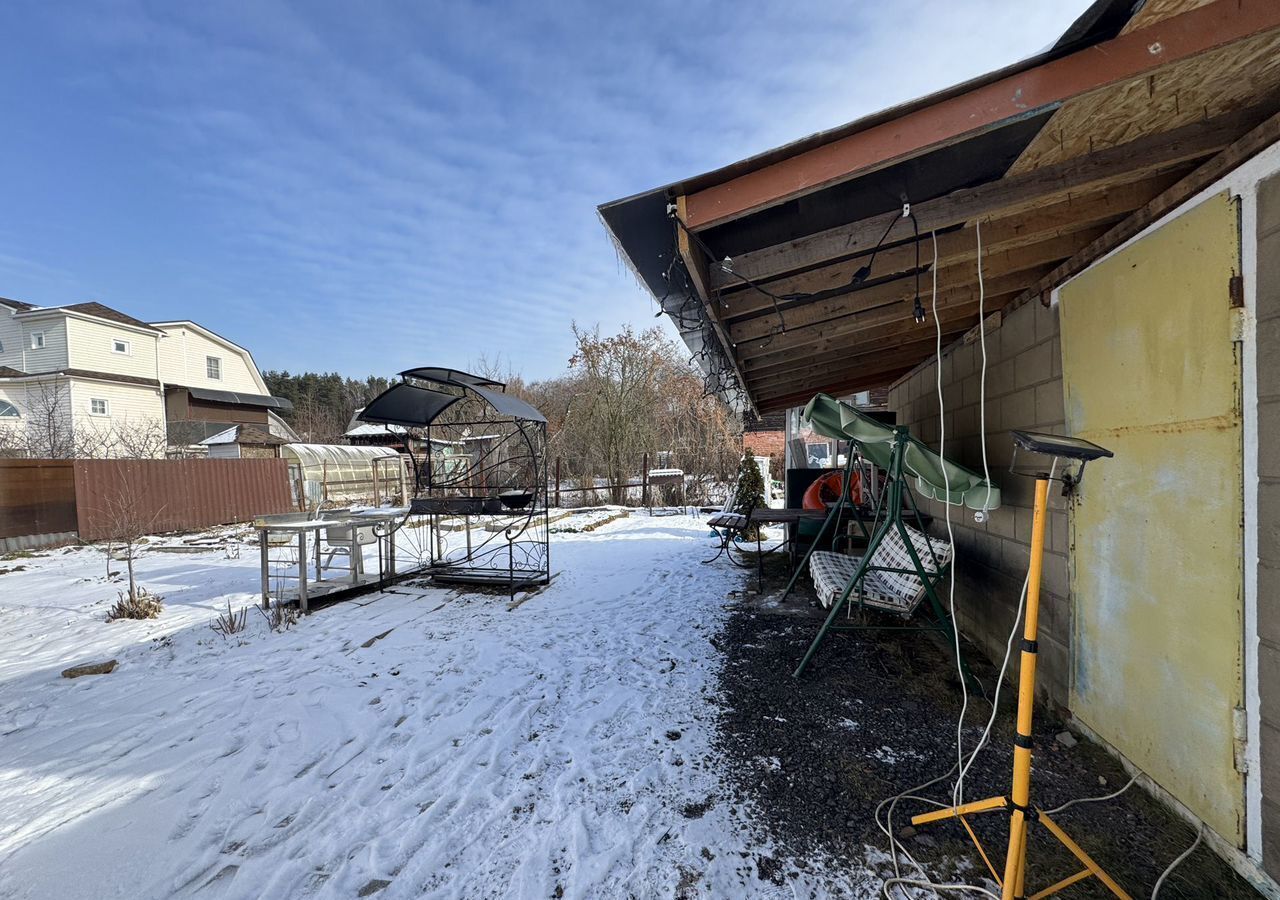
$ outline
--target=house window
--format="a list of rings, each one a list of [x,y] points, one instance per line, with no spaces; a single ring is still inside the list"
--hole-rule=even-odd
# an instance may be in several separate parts
[[[0,399],[0,419],[9,418],[18,418],[20,414],[17,408],[11,403]]]
[[[112,351],[118,354],[131,355],[131,344],[129,341],[120,339],[113,339],[112,346]]]
[[[206,360],[206,371],[208,379],[217,380],[221,380],[221,358],[207,355]]]
[[[90,414],[96,416],[109,416],[109,401],[101,398],[92,398],[90,401]]]
[[[43,349],[45,346],[45,333],[42,331],[35,331],[30,334],[30,341],[31,349]]]

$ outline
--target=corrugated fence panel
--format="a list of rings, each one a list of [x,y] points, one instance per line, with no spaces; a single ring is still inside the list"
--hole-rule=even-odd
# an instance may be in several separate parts
[[[77,530],[76,500],[72,464],[69,460],[0,459],[0,538],[35,536],[39,535],[73,533]]]
[[[130,516],[144,520],[151,532],[182,531],[248,521],[258,515],[291,511],[292,507],[286,461],[279,459],[202,459],[194,460],[78,460],[74,462],[74,495],[82,541],[106,540],[113,531],[112,523],[126,507]]]

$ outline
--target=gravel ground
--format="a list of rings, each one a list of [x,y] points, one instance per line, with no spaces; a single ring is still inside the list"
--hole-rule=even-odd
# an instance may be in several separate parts
[[[768,582],[765,597],[744,599],[732,612],[714,641],[725,655],[718,682],[723,705],[714,742],[735,802],[776,849],[773,857],[757,859],[758,876],[780,884],[803,873],[807,860],[829,858],[859,866],[877,862],[888,876],[887,840],[875,826],[874,811],[881,800],[945,772],[953,764],[961,691],[947,648],[936,637],[908,632],[868,632],[832,636],[799,682],[790,675],[817,629],[821,617],[810,593],[801,592],[782,606],[770,599]],[[1136,786],[1114,801],[1074,806],[1054,818],[1135,897],[1147,897],[1163,868],[1195,839],[1193,829]],[[1116,761],[1085,739],[1069,749],[1054,739],[1065,726],[1038,707],[1033,796],[1043,808],[1052,808],[1072,798],[1110,793],[1130,780]],[[988,873],[958,823],[943,823],[904,833],[904,847],[928,866],[932,877],[977,881]],[[1165,883],[1162,898],[1256,898],[1258,894],[1203,844]],[[1006,793],[1012,764],[1012,689],[1006,688],[991,742],[965,780],[966,800]],[[1028,887],[1034,891],[1079,870],[1075,860],[1042,828],[1032,828]],[[994,855],[1004,846],[1007,818],[997,813],[970,820]],[[980,697],[972,699],[964,735],[971,746],[990,715],[990,705]],[[1111,896],[1097,880],[1090,879],[1063,894],[1075,898]],[[990,690],[995,670],[971,647],[967,659]],[[903,801],[894,817],[897,832],[924,804]],[[936,799],[949,799],[950,780],[928,792]]]

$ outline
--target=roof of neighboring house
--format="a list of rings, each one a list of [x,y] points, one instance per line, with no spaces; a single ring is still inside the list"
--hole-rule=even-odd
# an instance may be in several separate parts
[[[0,366],[0,378],[20,378],[38,380],[56,377],[72,377],[158,388],[162,385],[156,379],[143,377],[101,372],[76,368],[69,368],[37,373],[28,373],[6,366]]]
[[[97,302],[84,302],[61,307],[60,309],[80,313],[139,328],[157,330],[151,325],[134,317]]]
[[[206,446],[218,444],[238,444],[280,446],[290,442],[286,439],[271,434],[256,425],[236,425],[215,434],[199,442]]]
[[[92,301],[53,307],[43,307],[23,303],[18,310],[18,315],[30,317],[61,313],[79,316],[86,316],[159,334],[160,329],[127,314],[98,302]]]
[[[292,411],[293,405],[288,399],[262,394],[254,394],[195,387],[177,384],[166,385],[166,391],[186,391],[192,399],[223,404],[280,410],[284,412]]]
[[[0,305],[4,305],[19,310],[26,310],[35,308],[34,304],[27,303],[23,301],[14,300],[9,298],[0,297]]]
[[[261,376],[260,371],[252,354],[249,350],[207,327],[188,319],[189,320],[170,320],[150,323],[150,327],[167,332],[168,329],[188,327],[214,340],[243,355],[249,365],[250,370],[256,382],[267,392],[267,387]]]
[[[785,430],[786,424],[786,413],[781,411],[760,416],[755,416],[749,413],[744,418],[744,432],[749,433],[779,432]]]

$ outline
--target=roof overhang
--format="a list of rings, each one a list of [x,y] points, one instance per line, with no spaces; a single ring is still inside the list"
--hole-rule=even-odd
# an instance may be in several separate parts
[[[886,385],[934,354],[938,337],[932,319],[920,325],[912,318],[917,296],[929,307],[936,275],[939,325],[945,346],[975,327],[981,316],[1040,296],[1207,182],[1275,141],[1280,93],[1280,5],[1270,0],[1214,0],[1186,12],[1177,0],[1150,0],[1128,20],[1128,4],[1095,4],[1086,15],[1109,24],[1101,31],[1086,22],[1047,53],[1031,61],[696,178],[604,205],[599,212],[627,262],[661,304],[708,372],[718,368],[716,388],[728,395],[739,384],[756,412],[798,405],[820,391],[841,393]],[[979,229],[982,240],[981,284],[977,259]]]
[[[294,408],[288,399],[266,395],[252,394],[177,385],[169,385],[169,390],[187,391],[192,399],[229,405],[244,406],[287,412]]]

